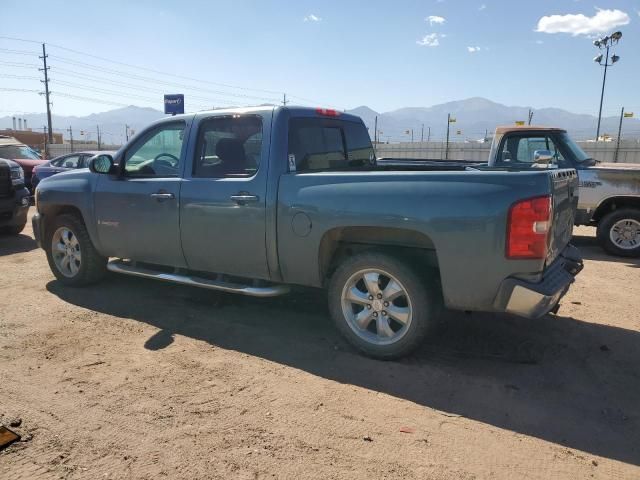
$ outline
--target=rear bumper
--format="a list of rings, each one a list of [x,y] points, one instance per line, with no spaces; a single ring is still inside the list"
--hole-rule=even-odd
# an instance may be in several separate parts
[[[582,258],[578,249],[568,244],[558,257],[543,273],[543,277],[540,282],[534,283],[515,278],[507,278],[502,282],[494,305],[497,310],[514,314],[529,318],[539,318],[553,310],[575,280],[575,276],[582,270],[583,266]]]
[[[27,214],[30,202],[29,192],[24,188],[16,191],[12,197],[0,199],[0,227],[9,227],[23,225],[27,220]]]

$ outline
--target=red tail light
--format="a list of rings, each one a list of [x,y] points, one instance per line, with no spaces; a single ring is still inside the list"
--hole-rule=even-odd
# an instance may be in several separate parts
[[[509,210],[507,228],[506,257],[512,259],[544,259],[547,254],[547,239],[551,224],[552,214],[551,196],[542,196],[524,200],[513,204]]]
[[[341,113],[337,110],[333,109],[317,108],[316,111],[319,115],[335,117],[338,117]]]

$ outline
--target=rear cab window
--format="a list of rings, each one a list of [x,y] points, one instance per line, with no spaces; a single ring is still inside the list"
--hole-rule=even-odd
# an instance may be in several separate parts
[[[288,150],[290,171],[305,172],[348,169],[371,166],[375,163],[374,151],[366,127],[359,122],[330,118],[294,117],[289,120],[289,139]]]
[[[259,168],[263,133],[262,118],[256,115],[234,115],[213,117],[202,122],[199,131],[196,149],[196,156],[192,173],[195,178],[253,177]]]

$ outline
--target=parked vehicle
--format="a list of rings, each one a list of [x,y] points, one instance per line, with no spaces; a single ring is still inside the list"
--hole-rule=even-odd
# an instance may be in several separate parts
[[[574,169],[506,171],[500,169],[480,171],[454,166],[438,171],[412,171],[402,168],[377,166],[368,133],[360,118],[332,110],[291,107],[258,107],[180,115],[161,120],[141,132],[113,156],[101,153],[90,160],[89,170],[63,172],[39,184],[33,226],[38,244],[45,250],[52,272],[63,285],[82,286],[98,281],[108,271],[260,297],[285,294],[290,284],[327,288],[330,311],[339,331],[362,352],[377,358],[395,358],[411,352],[436,325],[441,306],[461,310],[507,312],[535,318],[554,310],[583,265],[578,251],[569,245],[577,201],[577,177]]]
[[[608,252],[615,255],[634,257],[640,256],[640,164],[603,163],[589,157],[570,137],[565,130],[557,128],[528,126],[497,127],[487,163],[460,160],[452,161],[384,158],[377,161],[381,165],[420,169],[425,167],[446,169],[452,166],[465,166],[476,169],[499,168],[514,170],[533,168],[575,168],[579,178],[579,202],[575,219],[576,225],[597,226],[597,237],[602,247]]]
[[[576,168],[579,179],[579,201],[575,221],[577,225],[591,225],[597,227],[597,237],[604,250],[615,255],[634,257],[640,256],[640,165],[613,163],[603,163],[589,157],[569,136],[563,128],[527,127],[504,127],[498,128],[492,144],[489,162],[489,167],[528,168]]]
[[[47,178],[58,173],[74,169],[87,168],[89,159],[96,154],[103,153],[112,155],[116,153],[112,151],[81,151],[67,154],[60,156],[41,165],[36,166],[33,170],[32,177],[32,183],[34,190],[42,179]]]
[[[27,188],[33,193],[34,188],[31,181],[33,168],[39,165],[46,163],[46,160],[42,160],[40,156],[32,149],[28,146],[21,143],[14,138],[4,135],[0,135],[0,158],[11,160],[18,164],[22,167],[24,174],[24,182]]]
[[[30,202],[30,195],[24,184],[24,174],[21,166],[10,160],[0,159],[0,233],[16,235],[23,231],[27,221],[27,214]]]

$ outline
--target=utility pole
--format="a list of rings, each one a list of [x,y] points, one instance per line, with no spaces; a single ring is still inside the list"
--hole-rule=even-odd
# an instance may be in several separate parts
[[[125,126],[125,134],[126,142],[130,141],[129,140],[129,127],[126,123]]]
[[[531,125],[531,122],[533,117],[533,113],[532,109],[529,109],[528,118],[528,125]]]
[[[45,86],[45,92],[47,115],[48,137],[49,143],[53,143],[53,136],[52,128],[50,95],[49,86],[48,71],[50,67],[47,66],[47,57],[45,44],[43,42],[42,49],[43,55],[39,58],[43,60],[43,68],[39,70],[44,72],[44,80],[40,80]]]
[[[421,142],[425,141],[424,140],[424,124],[422,124],[421,129]]]
[[[286,106],[288,102],[286,97],[286,93],[284,93],[283,96],[283,106]]]
[[[451,118],[450,115],[451,114],[448,114],[447,125],[446,140],[445,159],[446,160],[448,160],[449,146],[450,123]]]
[[[412,127],[411,132],[411,143],[415,142],[414,141],[414,130]]]
[[[101,148],[101,137],[99,125],[96,126],[97,130],[97,149],[100,150]]]
[[[622,107],[620,116],[618,133],[615,151],[614,158],[614,163],[616,163],[618,159],[619,150],[621,138],[621,133],[622,123],[624,115],[624,107]]]
[[[45,126],[43,126],[43,140],[44,146],[45,158],[48,159],[49,157],[48,139],[47,132],[47,127]]]
[[[69,132],[70,136],[70,141],[71,151],[73,154],[74,150],[73,135],[72,128],[70,125],[69,128],[66,130]]]
[[[428,128],[428,133],[427,142],[430,142],[431,130],[430,125]]]
[[[376,114],[375,118],[374,127],[375,125],[374,136],[374,143],[377,143],[378,135],[378,118]]]

